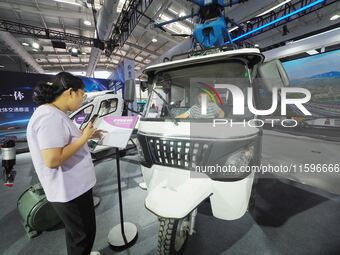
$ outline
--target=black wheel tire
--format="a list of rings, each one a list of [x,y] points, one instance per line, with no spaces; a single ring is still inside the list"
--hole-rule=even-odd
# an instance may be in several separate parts
[[[188,217],[187,217],[183,219],[159,218],[160,224],[159,232],[158,237],[158,247],[157,247],[159,255],[179,255],[183,254],[188,238],[188,231],[186,231],[185,235],[185,239],[182,246],[178,249],[178,247],[176,250],[176,239],[177,229],[181,224],[184,220],[188,220]]]

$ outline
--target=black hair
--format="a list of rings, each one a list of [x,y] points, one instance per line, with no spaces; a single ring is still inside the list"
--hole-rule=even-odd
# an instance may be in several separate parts
[[[33,91],[33,100],[35,104],[39,106],[43,104],[50,103],[54,102],[64,91],[71,88],[74,92],[80,89],[84,89],[84,85],[81,79],[67,72],[59,72],[51,81],[47,82],[46,81],[38,83],[35,87]]]

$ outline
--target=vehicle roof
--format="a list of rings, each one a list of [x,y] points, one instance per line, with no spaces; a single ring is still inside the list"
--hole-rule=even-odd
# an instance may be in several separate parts
[[[105,90],[103,91],[97,91],[91,92],[87,92],[85,93],[89,96],[95,96],[107,94],[112,94],[115,92],[112,90]]]
[[[82,105],[82,106],[92,102],[96,99],[101,97],[103,96],[110,95],[114,98],[121,98],[121,95],[115,94],[114,91],[110,90],[106,90],[104,91],[88,92],[84,93],[88,96],[87,97],[84,101]]]
[[[149,72],[157,70],[158,71],[173,68],[175,68],[179,66],[184,66],[194,64],[207,62],[219,60],[227,59],[234,56],[254,56],[258,58],[256,62],[260,62],[264,60],[264,56],[260,53],[259,49],[255,48],[244,48],[242,49],[232,50],[221,52],[211,54],[207,55],[195,56],[189,58],[172,61],[158,64],[147,67],[143,72],[147,74]]]

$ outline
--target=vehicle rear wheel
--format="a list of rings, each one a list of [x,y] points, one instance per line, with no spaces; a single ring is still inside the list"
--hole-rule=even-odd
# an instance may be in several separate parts
[[[158,255],[178,255],[182,254],[185,248],[188,239],[189,231],[189,216],[182,219],[164,218],[159,218],[160,224],[159,232],[158,237]]]

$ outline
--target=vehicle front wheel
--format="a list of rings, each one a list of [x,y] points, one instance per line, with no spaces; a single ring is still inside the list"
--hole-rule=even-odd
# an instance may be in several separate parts
[[[178,255],[182,254],[185,248],[188,239],[190,223],[189,225],[189,216],[182,219],[164,218],[159,218],[160,224],[159,232],[158,237],[158,255]]]

